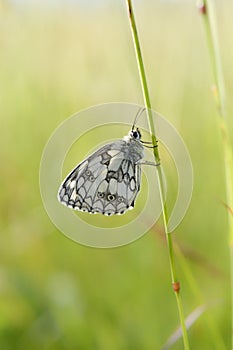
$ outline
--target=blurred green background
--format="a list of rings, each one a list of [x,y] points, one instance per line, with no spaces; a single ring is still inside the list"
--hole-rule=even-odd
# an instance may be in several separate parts
[[[0,349],[90,349],[103,350],[160,349],[179,324],[176,303],[171,288],[167,248],[162,233],[162,222],[136,242],[116,249],[96,249],[82,246],[68,239],[57,230],[48,217],[42,204],[39,187],[39,165],[44,146],[54,129],[69,116],[82,109],[96,104],[121,101],[143,104],[129,25],[124,1],[94,1],[78,1],[38,2],[2,1],[0,15],[0,59],[1,171],[0,306]],[[185,141],[192,159],[195,179],[192,201],[187,214],[173,236],[177,244],[177,266],[181,283],[185,314],[189,314],[200,305],[204,305],[205,311],[189,330],[191,349],[231,349],[229,257],[227,230],[227,213],[221,202],[225,200],[225,191],[222,152],[220,134],[216,124],[216,111],[210,88],[211,75],[203,27],[194,1],[135,1],[136,15],[153,107],[165,116],[178,130]],[[231,1],[218,1],[216,4],[221,53],[225,78],[228,114],[232,115],[233,109],[232,96],[233,80],[232,13],[233,7]],[[181,338],[171,349],[182,349]],[[233,125],[229,117],[229,125],[231,136]],[[85,154],[89,149],[81,149]]]

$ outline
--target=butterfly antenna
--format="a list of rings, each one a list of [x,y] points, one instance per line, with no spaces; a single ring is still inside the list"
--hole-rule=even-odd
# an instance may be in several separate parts
[[[135,125],[137,121],[141,115],[146,109],[145,107],[140,107],[140,109],[138,110],[136,115],[134,121],[132,128],[132,132],[134,129]]]

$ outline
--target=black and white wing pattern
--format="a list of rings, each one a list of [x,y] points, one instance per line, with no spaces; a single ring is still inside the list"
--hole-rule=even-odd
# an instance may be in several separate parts
[[[74,169],[67,177],[62,184],[58,192],[58,198],[61,203],[72,209],[92,213],[99,213],[107,215],[123,214],[128,210],[134,207],[135,200],[140,189],[141,175],[141,166],[139,162],[143,155],[143,147],[138,141],[127,136],[123,139],[106,145],[101,148],[88,157],[78,165]]]

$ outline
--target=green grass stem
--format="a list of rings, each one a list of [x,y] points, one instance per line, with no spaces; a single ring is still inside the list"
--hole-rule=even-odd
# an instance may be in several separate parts
[[[213,2],[209,0],[202,0],[199,5],[199,9],[202,15],[206,38],[206,42],[208,49],[212,71],[213,81],[212,87],[214,99],[216,104],[218,115],[218,124],[221,132],[222,140],[222,148],[225,170],[226,196],[226,206],[228,210],[229,225],[228,227],[229,231],[228,236],[229,234],[230,261],[231,275],[231,289],[232,321],[233,325],[233,155],[231,142],[227,124],[227,115],[225,101],[225,87],[222,68],[218,38],[216,20],[213,7]],[[233,347],[233,337],[232,339],[232,349]]]
[[[180,293],[180,285],[178,280],[175,266],[174,255],[174,249],[173,245],[172,236],[168,231],[168,222],[167,207],[165,199],[165,191],[161,166],[156,166],[157,171],[162,209],[164,225],[168,247],[169,259],[171,273],[172,285],[176,298],[180,321],[181,327],[182,329],[184,346],[185,350],[189,350],[189,344],[187,332],[185,324],[185,319],[184,315],[183,306]],[[131,0],[127,0],[128,11],[131,27],[133,40],[141,84],[144,98],[144,102],[147,110],[147,114],[152,141],[153,146],[156,146],[157,144],[156,132],[152,114],[150,98],[142,56],[138,34],[137,29],[135,18]],[[159,151],[158,147],[154,147],[154,156],[156,164],[160,163]]]
[[[212,304],[207,302],[206,304],[206,301],[201,292],[199,283],[196,280],[192,272],[183,253],[181,249],[177,243],[175,243],[174,246],[177,258],[179,259],[180,266],[182,270],[185,277],[185,279],[189,285],[193,295],[196,298],[194,299],[199,301],[200,305],[205,305],[205,306],[207,310],[210,308],[214,307],[214,301]],[[207,329],[208,328],[209,335],[212,340],[212,345],[210,346],[214,346],[213,349],[220,350],[226,350],[226,346],[225,345],[224,340],[212,316],[207,313],[205,317]]]

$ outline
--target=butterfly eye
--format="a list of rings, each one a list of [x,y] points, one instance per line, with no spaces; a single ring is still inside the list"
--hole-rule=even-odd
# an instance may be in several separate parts
[[[130,133],[131,137],[135,139],[136,140],[140,140],[141,136],[141,134],[138,128],[136,129],[138,130],[132,130]]]

